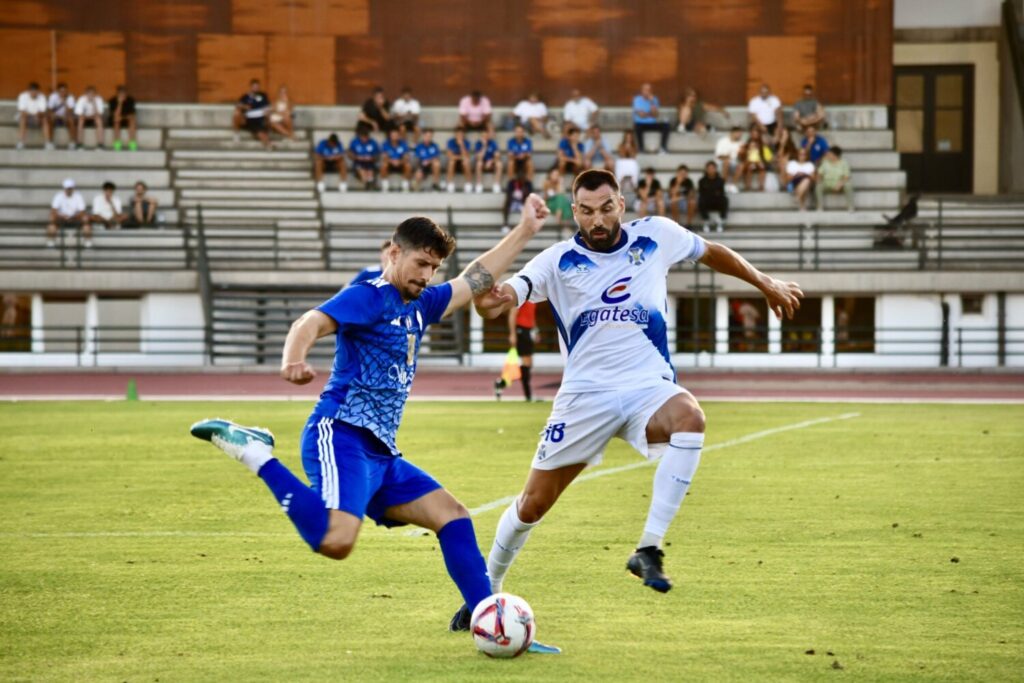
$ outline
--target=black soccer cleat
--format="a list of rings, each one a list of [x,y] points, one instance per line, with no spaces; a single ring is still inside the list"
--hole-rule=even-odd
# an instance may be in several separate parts
[[[494,381],[494,391],[496,400],[500,401],[501,399],[503,390],[507,387],[507,384],[503,378],[499,378]]]
[[[466,605],[462,605],[452,618],[448,629],[452,632],[469,631],[470,627],[472,614]]]
[[[630,557],[625,567],[635,576],[642,579],[644,584],[661,593],[666,593],[672,588],[673,584],[671,580],[663,571],[662,565],[663,551],[655,546],[649,546],[642,548],[638,548]]]

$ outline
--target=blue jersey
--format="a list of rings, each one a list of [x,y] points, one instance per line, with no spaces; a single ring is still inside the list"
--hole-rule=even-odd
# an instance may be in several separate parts
[[[368,156],[377,157],[380,153],[380,148],[376,140],[369,138],[364,141],[357,137],[350,144],[349,149],[356,157]]]
[[[489,161],[493,159],[498,150],[498,144],[492,139],[487,141],[486,149],[482,140],[475,142],[474,151],[477,154],[484,150],[483,159],[485,161]]]
[[[414,153],[421,163],[426,163],[440,156],[440,149],[436,143],[431,142],[430,144],[420,143],[415,147]]]
[[[563,138],[558,145],[559,148],[566,157],[574,157],[573,146],[569,138]],[[579,156],[582,156],[583,152],[583,145],[581,142],[577,142],[576,146],[576,150]]]
[[[447,151],[451,154],[457,156],[462,156],[463,152],[463,147],[459,143],[458,139],[452,136],[447,143]],[[471,150],[469,143],[465,143],[465,150],[468,154]]]
[[[449,283],[426,288],[418,299],[405,303],[395,287],[381,277],[347,287],[316,308],[337,322],[336,351],[331,376],[313,412],[314,416],[333,418],[370,431],[395,455],[400,455],[396,443],[396,434],[416,369],[419,346],[427,326],[439,321],[451,299],[452,289]]]
[[[524,138],[520,141],[513,137],[508,141],[507,146],[508,151],[512,154],[523,154],[532,152],[532,141],[528,138]]]
[[[392,144],[390,140],[384,142],[382,149],[384,153],[392,160],[396,161],[400,161],[409,153],[409,146],[404,140],[400,140],[397,144]]]
[[[318,143],[315,149],[316,154],[323,157],[334,156],[338,156],[344,154],[344,146],[340,139],[337,146],[332,145],[327,138]]]

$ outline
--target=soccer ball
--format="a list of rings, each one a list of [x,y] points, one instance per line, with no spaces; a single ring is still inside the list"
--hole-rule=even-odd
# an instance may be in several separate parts
[[[535,633],[535,625],[533,611],[529,605],[523,598],[507,593],[497,593],[480,602],[473,611],[470,628],[477,648],[489,657],[502,658],[511,658],[519,656],[527,650],[533,641]]]

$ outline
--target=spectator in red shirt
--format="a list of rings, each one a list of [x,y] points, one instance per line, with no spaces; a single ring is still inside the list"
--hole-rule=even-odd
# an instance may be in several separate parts
[[[515,348],[519,357],[521,377],[525,401],[532,401],[531,375],[536,331],[536,304],[531,302],[525,302],[517,309],[510,309],[507,317],[509,332],[508,340],[511,347]],[[495,380],[494,385],[496,398],[500,400],[503,390],[509,385],[503,376]]]

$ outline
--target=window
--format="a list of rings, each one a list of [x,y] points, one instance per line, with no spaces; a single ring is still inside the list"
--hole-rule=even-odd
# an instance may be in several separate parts
[[[768,328],[767,324],[768,316],[767,302],[762,298],[729,298],[729,353],[747,353],[751,352],[764,353],[768,352]]]
[[[821,337],[821,298],[806,298],[801,301],[800,308],[796,311],[792,320],[784,317],[781,324],[781,339],[782,343],[781,352],[786,353],[819,353]]]
[[[873,353],[875,349],[875,299],[866,297],[835,297],[834,305],[835,353],[847,352]]]
[[[715,348],[715,299],[708,297],[686,297],[677,299],[676,318],[676,331],[675,348],[676,352],[693,353],[701,351],[714,352]]]
[[[966,315],[979,315],[983,314],[984,295],[979,294],[963,294],[960,296],[961,306],[961,314]]]

